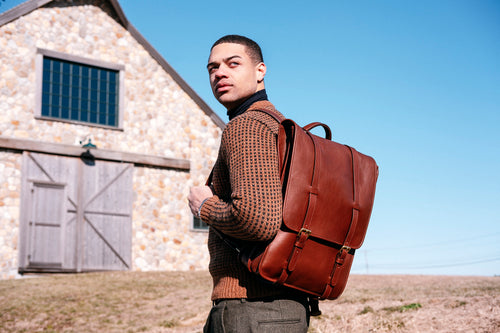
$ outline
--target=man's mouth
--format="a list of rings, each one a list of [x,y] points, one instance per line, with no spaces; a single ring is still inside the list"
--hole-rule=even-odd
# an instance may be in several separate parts
[[[226,83],[218,83],[215,88],[216,92],[221,93],[226,92],[231,86],[230,84]]]

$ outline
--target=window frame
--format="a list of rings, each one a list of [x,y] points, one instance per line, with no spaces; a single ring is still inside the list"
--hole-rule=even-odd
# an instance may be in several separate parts
[[[209,230],[209,225],[207,224],[202,220],[193,215],[193,217],[191,225],[191,229],[192,231],[201,232],[208,232]]]
[[[60,52],[39,48],[37,49],[35,69],[36,67],[36,86],[35,119],[68,123],[117,130],[123,130],[124,106],[124,97],[125,93],[124,88],[124,74],[125,66],[123,65],[92,59],[82,57]],[[68,61],[83,65],[98,67],[107,70],[118,71],[118,117],[117,126],[113,126],[75,120],[52,117],[44,116],[42,114],[43,82],[43,63],[44,57],[48,57],[64,61]]]

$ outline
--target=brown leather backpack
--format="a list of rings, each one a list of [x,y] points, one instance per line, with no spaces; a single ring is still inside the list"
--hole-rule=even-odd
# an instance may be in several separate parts
[[[279,115],[269,110],[258,110],[273,116],[280,124],[278,139],[278,145],[280,164],[280,173],[283,190],[283,222],[275,238],[269,243],[239,247],[238,243],[216,231],[223,240],[237,251],[243,264],[252,272],[270,282],[289,287],[323,299],[337,299],[345,288],[355,252],[362,244],[366,233],[373,205],[378,171],[378,167],[374,159],[358,152],[351,147],[331,141],[331,130],[327,125],[320,123],[312,123],[302,128],[290,119],[281,120]],[[326,135],[324,139],[313,134],[309,130],[318,126],[324,127]]]

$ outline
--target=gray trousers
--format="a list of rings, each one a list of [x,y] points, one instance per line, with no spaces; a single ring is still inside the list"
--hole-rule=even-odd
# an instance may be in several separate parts
[[[308,329],[310,316],[309,311],[309,307],[306,300],[300,301],[287,299],[261,300],[232,299],[230,300],[222,300],[215,302],[211,310],[204,328],[204,333],[248,333],[253,332],[264,333],[268,332],[277,333],[306,333]]]

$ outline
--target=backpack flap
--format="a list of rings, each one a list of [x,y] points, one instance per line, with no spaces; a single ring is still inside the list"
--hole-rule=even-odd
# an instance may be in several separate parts
[[[279,148],[281,165],[281,173],[284,195],[283,222],[286,227],[298,233],[311,231],[309,237],[318,238],[324,241],[359,249],[363,241],[372,209],[378,169],[373,159],[349,147],[315,135],[303,129],[291,120],[284,120],[281,124],[278,144]],[[373,186],[361,186],[371,182]],[[302,149],[293,149],[299,145]]]

